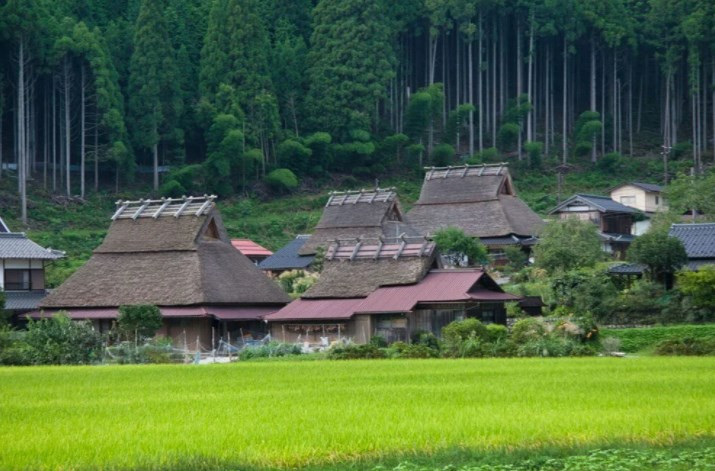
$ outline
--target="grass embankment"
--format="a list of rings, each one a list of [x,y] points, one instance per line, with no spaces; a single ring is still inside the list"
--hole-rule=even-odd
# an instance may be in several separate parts
[[[677,447],[696,442],[701,447],[715,444],[715,358],[660,358],[620,359],[522,359],[248,363],[208,366],[39,367],[0,368],[0,469],[146,469],[234,469],[309,466],[320,469],[371,468],[379,463],[391,466],[407,460],[433,466],[510,460],[536,454],[567,454],[601,447],[640,448]]]
[[[667,340],[678,340],[688,338],[704,339],[707,338],[715,338],[715,324],[703,324],[701,325],[679,325],[637,328],[613,329],[601,329],[600,334],[601,339],[612,337],[618,338],[621,342],[621,348],[624,352],[631,353],[641,352],[648,353],[660,342]]]

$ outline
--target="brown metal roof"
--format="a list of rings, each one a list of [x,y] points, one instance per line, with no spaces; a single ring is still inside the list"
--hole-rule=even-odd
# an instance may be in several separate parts
[[[270,256],[274,254],[271,251],[253,241],[249,239],[231,239],[231,245],[244,255],[249,257],[252,256]]]
[[[357,308],[364,300],[364,298],[347,298],[343,299],[297,299],[277,312],[265,316],[265,320],[270,321],[304,321],[317,320],[340,319],[348,319],[353,316]]]

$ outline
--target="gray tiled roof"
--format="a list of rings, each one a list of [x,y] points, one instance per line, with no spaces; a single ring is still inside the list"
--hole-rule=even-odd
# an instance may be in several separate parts
[[[596,209],[602,212],[635,213],[639,213],[640,211],[622,204],[613,200],[609,197],[605,196],[585,194],[576,194],[553,209],[550,213],[555,213],[574,202],[580,202]]]
[[[643,274],[646,268],[644,265],[636,263],[623,263],[609,267],[608,273],[613,274],[631,274],[636,275]]]
[[[19,259],[35,259],[52,260],[64,257],[64,253],[59,251],[44,248],[32,241],[23,233],[10,233],[0,232],[0,259],[18,258]]]
[[[314,255],[300,255],[299,251],[310,237],[309,235],[298,235],[295,239],[259,263],[258,267],[263,270],[282,270],[307,268],[313,261],[315,257]]]
[[[673,224],[670,229],[669,235],[677,238],[682,242],[689,259],[706,258],[715,258],[715,223],[701,223],[699,224]]]
[[[638,187],[646,191],[651,192],[662,192],[663,188],[661,185],[647,183],[639,182],[632,182],[631,185]]]
[[[4,293],[5,299],[5,309],[12,311],[19,311],[36,309],[38,306],[40,301],[47,295],[46,291],[43,290],[39,291],[8,291]]]
[[[6,233],[10,232],[9,228],[3,220],[4,219],[0,218],[0,233]]]

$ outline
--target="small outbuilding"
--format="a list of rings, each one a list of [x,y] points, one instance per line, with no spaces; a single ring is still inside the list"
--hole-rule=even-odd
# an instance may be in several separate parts
[[[316,255],[301,255],[300,250],[310,237],[310,235],[300,234],[293,240],[259,263],[258,267],[271,277],[275,277],[286,271],[295,270],[310,270]]]
[[[493,262],[499,264],[505,261],[504,249],[509,246],[521,247],[527,254],[545,222],[521,200],[517,196],[507,165],[507,164],[470,165],[451,167],[435,167],[427,168],[419,199],[407,215],[407,220],[421,235],[432,237],[437,231],[450,227],[461,228],[468,236],[479,238],[488,249]]]
[[[358,343],[367,343],[372,336],[378,335],[389,341],[410,341],[414,334],[425,331],[440,335],[442,327],[455,320],[475,317],[487,322],[506,323],[505,302],[521,299],[503,291],[483,269],[441,269],[434,243],[423,238],[402,238],[382,239],[335,240],[327,249],[323,272],[317,283],[298,299],[279,311],[265,316],[274,339],[289,342],[327,343],[342,338],[349,338]]]
[[[109,329],[118,316],[118,308],[123,305],[153,304],[159,307],[165,322],[159,333],[173,338],[176,344],[191,347],[209,348],[222,337],[263,336],[265,329],[262,317],[283,307],[290,299],[275,282],[264,275],[254,264],[231,245],[213,196],[153,200],[119,201],[106,237],[100,246],[95,249],[89,261],[42,301],[39,312],[33,313],[33,317],[47,316],[60,310],[66,311],[72,319],[90,319],[101,330]]]
[[[274,254],[271,251],[249,239],[231,239],[231,245],[235,248],[255,264],[257,265],[264,260]]]

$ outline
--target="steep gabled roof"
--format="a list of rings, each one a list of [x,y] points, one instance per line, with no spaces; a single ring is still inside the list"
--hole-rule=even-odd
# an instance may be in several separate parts
[[[380,286],[418,283],[437,262],[435,244],[422,238],[401,238],[399,239],[366,239],[334,242],[327,250],[323,271],[318,281],[301,298],[344,298],[365,297]]]
[[[312,264],[315,258],[315,255],[300,255],[299,251],[309,238],[309,235],[298,235],[295,239],[259,263],[258,267],[263,270],[280,270],[301,269],[306,268]]]
[[[682,242],[687,254],[690,259],[709,258],[715,259],[715,223],[700,223],[698,224],[673,224],[670,229],[669,235],[677,238]]]
[[[326,248],[332,240],[343,238],[394,236],[393,230],[402,230],[414,233],[410,228],[405,227],[403,215],[396,193],[393,189],[378,189],[369,191],[333,192],[327,202],[320,220],[312,236],[301,248],[299,254],[304,255],[316,254],[318,247]],[[395,223],[402,223],[400,227],[396,228]]]
[[[153,304],[167,306],[175,306],[207,304],[282,304],[290,300],[276,283],[263,275],[251,261],[231,246],[212,197],[169,200],[146,200],[135,202],[120,202],[105,240],[96,250],[88,262],[42,301],[41,306],[47,308],[78,307],[113,307],[125,304]]]
[[[11,232],[9,228],[6,224],[2,218],[0,218],[0,233],[7,233]]]
[[[466,166],[441,168],[428,168],[419,199],[407,216],[407,221],[422,234],[431,235],[440,230],[451,226],[461,228],[468,236],[477,237],[528,236],[537,235],[543,225],[543,220],[516,196],[506,163],[494,165]]]
[[[634,208],[622,204],[613,200],[609,197],[605,196],[585,194],[577,194],[574,195],[551,210],[549,214],[559,213],[564,208],[573,204],[581,204],[587,206],[602,213],[614,212],[612,213],[626,213],[633,214],[641,212]]]

